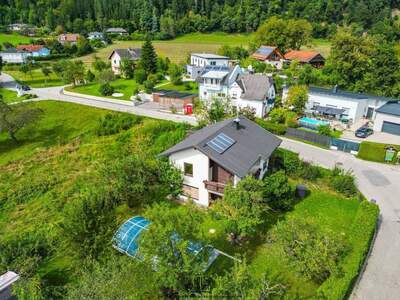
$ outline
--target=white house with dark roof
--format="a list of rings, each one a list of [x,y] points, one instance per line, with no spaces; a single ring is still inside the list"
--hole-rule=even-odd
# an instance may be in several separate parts
[[[186,67],[187,75],[192,79],[197,79],[204,71],[205,67],[210,66],[220,66],[229,67],[229,57],[214,54],[210,53],[192,53],[190,59],[190,63]]]
[[[0,58],[1,56],[3,62],[21,64],[26,62],[31,54],[28,52],[14,48],[9,48],[0,52]]]
[[[120,65],[121,67],[121,61],[124,59],[128,59],[133,61],[137,61],[140,59],[141,53],[141,49],[139,48],[131,49],[133,48],[128,48],[126,49],[114,49],[110,55],[109,54],[109,59],[111,63],[111,67],[113,72],[117,75],[121,74]]]
[[[161,154],[169,159],[172,164],[182,171],[183,177],[183,189],[182,200],[192,199],[196,204],[207,207],[222,196],[226,185],[230,183],[235,185],[243,178],[249,175],[262,179],[267,171],[269,160],[274,151],[279,147],[281,140],[255,123],[242,116],[237,119],[228,119],[201,129],[192,134],[184,140]]]
[[[306,104],[306,112],[311,113],[315,113],[320,115],[324,115],[331,118],[348,120],[354,123],[364,118],[373,121],[375,118],[376,110],[387,102],[395,100],[391,98],[370,95],[345,91],[343,91],[335,87],[331,89],[315,87],[309,87],[308,94],[308,101]],[[288,88],[286,86],[283,91],[283,100],[286,100],[288,92]]]
[[[400,135],[400,101],[390,101],[385,104],[376,110],[376,114],[374,122],[374,130],[379,132],[383,132],[396,135]]]
[[[223,66],[219,67],[208,66],[203,73],[198,79],[199,83],[199,95],[200,99],[208,103],[217,98],[226,99],[230,100],[232,105],[239,109],[249,107],[253,109],[256,116],[262,118],[267,114],[274,104],[276,93],[272,77],[261,74],[251,74],[245,73],[238,65],[233,68]]]
[[[92,41],[93,40],[99,40],[104,41],[104,37],[105,38],[103,33],[101,32],[89,32],[88,35],[88,40]]]

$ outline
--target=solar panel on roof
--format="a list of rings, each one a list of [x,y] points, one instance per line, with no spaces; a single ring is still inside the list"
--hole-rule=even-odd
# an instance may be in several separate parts
[[[232,146],[235,142],[235,140],[234,140],[223,133],[221,133],[207,143],[208,146],[220,154],[224,153],[224,152]]]

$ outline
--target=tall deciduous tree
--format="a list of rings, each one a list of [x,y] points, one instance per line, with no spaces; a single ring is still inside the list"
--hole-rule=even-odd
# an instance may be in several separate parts
[[[308,90],[307,86],[303,85],[296,85],[289,88],[287,99],[287,104],[292,107],[293,111],[294,111],[300,114],[304,112],[305,107],[308,100]]]

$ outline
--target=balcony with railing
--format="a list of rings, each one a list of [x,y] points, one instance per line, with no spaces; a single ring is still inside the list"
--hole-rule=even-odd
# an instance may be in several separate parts
[[[226,184],[218,182],[212,181],[208,181],[206,180],[204,181],[205,187],[208,191],[212,193],[220,194],[222,195],[226,186]]]

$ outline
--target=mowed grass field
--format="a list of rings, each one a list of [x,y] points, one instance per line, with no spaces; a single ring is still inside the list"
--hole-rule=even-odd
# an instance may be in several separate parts
[[[44,76],[41,69],[35,69],[30,72],[26,73],[26,74],[20,71],[12,70],[8,70],[4,72],[16,79],[19,83],[27,85],[31,87],[38,88],[57,86],[61,86],[65,84],[54,72],[50,73],[48,77]]]
[[[326,58],[329,57],[331,48],[331,41],[330,41],[326,39],[313,39],[311,45],[306,46],[301,49],[308,49],[306,50],[312,49],[317,51],[323,56]]]
[[[215,33],[206,34],[200,33],[191,33],[172,40],[164,41],[154,41],[153,44],[159,56],[168,57],[172,62],[179,63],[184,62],[189,54],[193,52],[217,52],[219,48],[224,45],[247,47],[253,35],[243,34],[237,34]],[[107,60],[113,49],[120,48],[129,48],[127,47],[136,48],[141,47],[143,41],[115,41],[114,43],[104,48],[99,50],[95,53],[85,56],[79,58],[87,64],[91,64],[96,56],[104,60]]]
[[[32,40],[32,38],[30,37],[20,35],[15,33],[11,34],[8,34],[0,33],[0,44],[2,44],[5,42],[7,42],[13,44],[14,46],[19,44],[26,43],[30,43]]]

